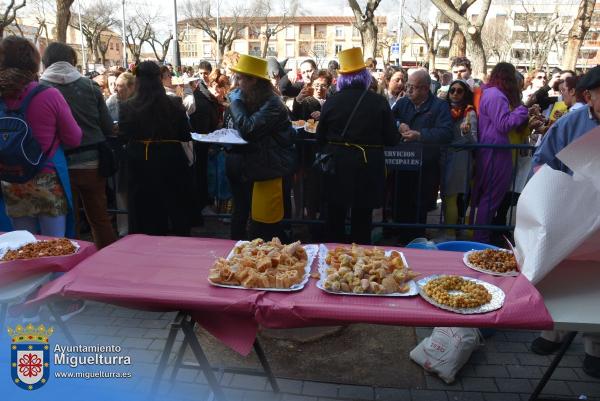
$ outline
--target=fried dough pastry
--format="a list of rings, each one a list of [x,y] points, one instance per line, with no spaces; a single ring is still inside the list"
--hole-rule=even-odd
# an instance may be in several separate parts
[[[271,288],[286,289],[303,281],[305,273],[305,268],[308,258],[305,250],[299,241],[284,246],[276,236],[271,241],[267,242],[261,239],[256,239],[252,241],[235,247],[231,259],[219,258],[214,264],[209,274],[209,281],[218,284],[240,286],[247,288]]]
[[[375,247],[369,249],[352,244],[352,247],[337,247],[333,250],[329,250],[328,254],[325,260],[329,267],[326,271],[327,275],[324,284],[324,288],[335,292],[379,294],[404,293],[410,290],[408,282],[418,275],[405,265],[399,252],[393,250],[389,256],[385,256],[385,251]]]
[[[65,238],[58,238],[60,239],[45,240],[27,244],[15,250],[10,250],[3,256],[2,261],[8,261],[20,259],[29,259],[52,256],[61,256],[73,254],[75,253],[77,249],[71,241]]]

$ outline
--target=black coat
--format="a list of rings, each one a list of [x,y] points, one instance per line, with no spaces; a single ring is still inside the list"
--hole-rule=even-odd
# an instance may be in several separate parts
[[[394,122],[388,102],[385,98],[371,91],[366,92],[343,138],[341,135],[350,115],[364,90],[360,88],[346,88],[330,97],[323,106],[317,131],[318,141],[325,151],[333,153],[337,172],[328,178],[325,186],[329,202],[348,207],[373,208],[383,205],[385,177],[385,163],[383,146],[393,146],[399,141],[399,134]],[[352,146],[333,145],[332,142],[364,145],[365,155],[359,148]]]
[[[241,100],[235,100],[230,104],[229,111],[235,129],[239,132],[241,137],[249,143],[246,145],[237,147],[237,153],[243,154],[244,174],[250,181],[260,181],[285,176],[291,173],[295,167],[295,151],[292,139],[293,130],[289,117],[288,110],[279,97],[274,94],[253,114],[247,110],[245,103]]]
[[[219,105],[217,100],[210,93],[203,83],[200,83],[197,89],[193,93],[195,104],[195,112],[189,116],[192,130],[200,134],[207,134],[216,130],[219,119]]]

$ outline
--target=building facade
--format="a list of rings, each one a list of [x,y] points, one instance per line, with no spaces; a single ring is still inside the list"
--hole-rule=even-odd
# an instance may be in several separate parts
[[[524,0],[498,0],[491,5],[484,26],[482,35],[489,68],[501,61],[511,62],[518,67],[526,69],[534,68],[536,64],[551,67],[560,66],[566,45],[568,32],[578,12],[579,0]],[[581,48],[576,68],[585,69],[600,64],[600,4],[596,4],[591,27]],[[403,64],[408,66],[427,64],[427,44],[410,30],[406,29],[402,56]],[[436,39],[448,34],[451,27],[450,21],[433,6],[428,17],[431,26],[437,23]],[[436,69],[449,69],[449,42],[446,38],[440,42],[436,59]],[[478,2],[467,13],[468,19],[475,20],[479,14]]]
[[[280,60],[288,59],[287,68],[294,68],[304,59],[311,58],[315,60],[320,67],[325,68],[329,60],[336,59],[337,53],[343,49],[354,47],[361,47],[361,39],[359,31],[353,26],[354,17],[342,17],[299,16],[290,19],[289,24],[270,38],[267,50],[267,56],[273,56]],[[180,50],[182,65],[197,65],[200,60],[207,60],[214,61],[216,57],[216,44],[206,32],[194,27],[190,20],[185,20],[178,23],[178,28],[181,33]],[[245,54],[261,56],[265,41],[265,36],[260,33],[265,32],[267,28],[274,28],[281,19],[277,17],[272,17],[268,19],[243,19],[237,22],[239,27],[237,38],[232,43],[230,50]],[[380,38],[385,37],[387,30],[387,24],[386,17],[376,17],[376,22]],[[232,23],[232,18],[223,17],[221,23]]]

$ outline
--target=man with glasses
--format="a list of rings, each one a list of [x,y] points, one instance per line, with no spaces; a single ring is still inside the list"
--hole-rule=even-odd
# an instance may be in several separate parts
[[[307,86],[307,90],[302,90],[294,100],[292,110],[292,120],[306,120],[311,118],[317,120],[319,119],[321,108],[325,101],[333,79],[328,70],[320,70],[315,74],[316,77],[311,84]]]
[[[398,100],[392,109],[392,113],[397,123],[403,142],[416,144],[422,153],[421,171],[398,171],[399,195],[396,200],[398,214],[394,216],[397,221],[403,223],[426,223],[427,212],[435,205],[440,181],[440,159],[441,153],[438,145],[449,144],[453,138],[451,117],[448,103],[434,96],[430,91],[431,79],[426,69],[420,69],[413,72],[409,77],[406,86],[406,96]],[[412,229],[405,231],[400,240],[406,242],[425,234],[425,229]]]

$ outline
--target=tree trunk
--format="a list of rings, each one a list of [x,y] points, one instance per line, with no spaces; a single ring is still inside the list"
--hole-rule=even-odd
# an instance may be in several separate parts
[[[578,14],[568,34],[568,40],[561,67],[564,70],[575,70],[579,52],[584,39],[591,25],[591,19],[595,6],[596,0],[582,0],[579,6]]]
[[[59,42],[66,43],[66,39],[67,29],[71,16],[70,7],[75,0],[57,0],[56,3],[56,40]]]
[[[365,24],[365,29],[361,33],[361,38],[363,50],[363,55],[365,59],[370,58],[375,59],[376,54],[377,42],[377,28],[373,20]]]
[[[468,34],[466,37],[466,45],[468,54],[471,62],[472,70],[472,75],[475,77],[483,78],[487,72],[487,65],[486,56],[481,37],[481,33],[478,29],[474,34]]]
[[[5,27],[4,26],[0,26],[0,39],[2,39],[4,34],[4,31]]]
[[[268,49],[270,38],[270,36],[266,35],[265,34],[265,39],[264,39],[262,51],[261,56],[262,58],[266,58],[267,56]]]
[[[464,35],[461,30],[457,28],[450,45],[449,54],[449,58],[462,57],[466,57],[466,40]]]
[[[435,71],[436,67],[436,53],[430,48],[428,52],[428,70],[431,72]]]

